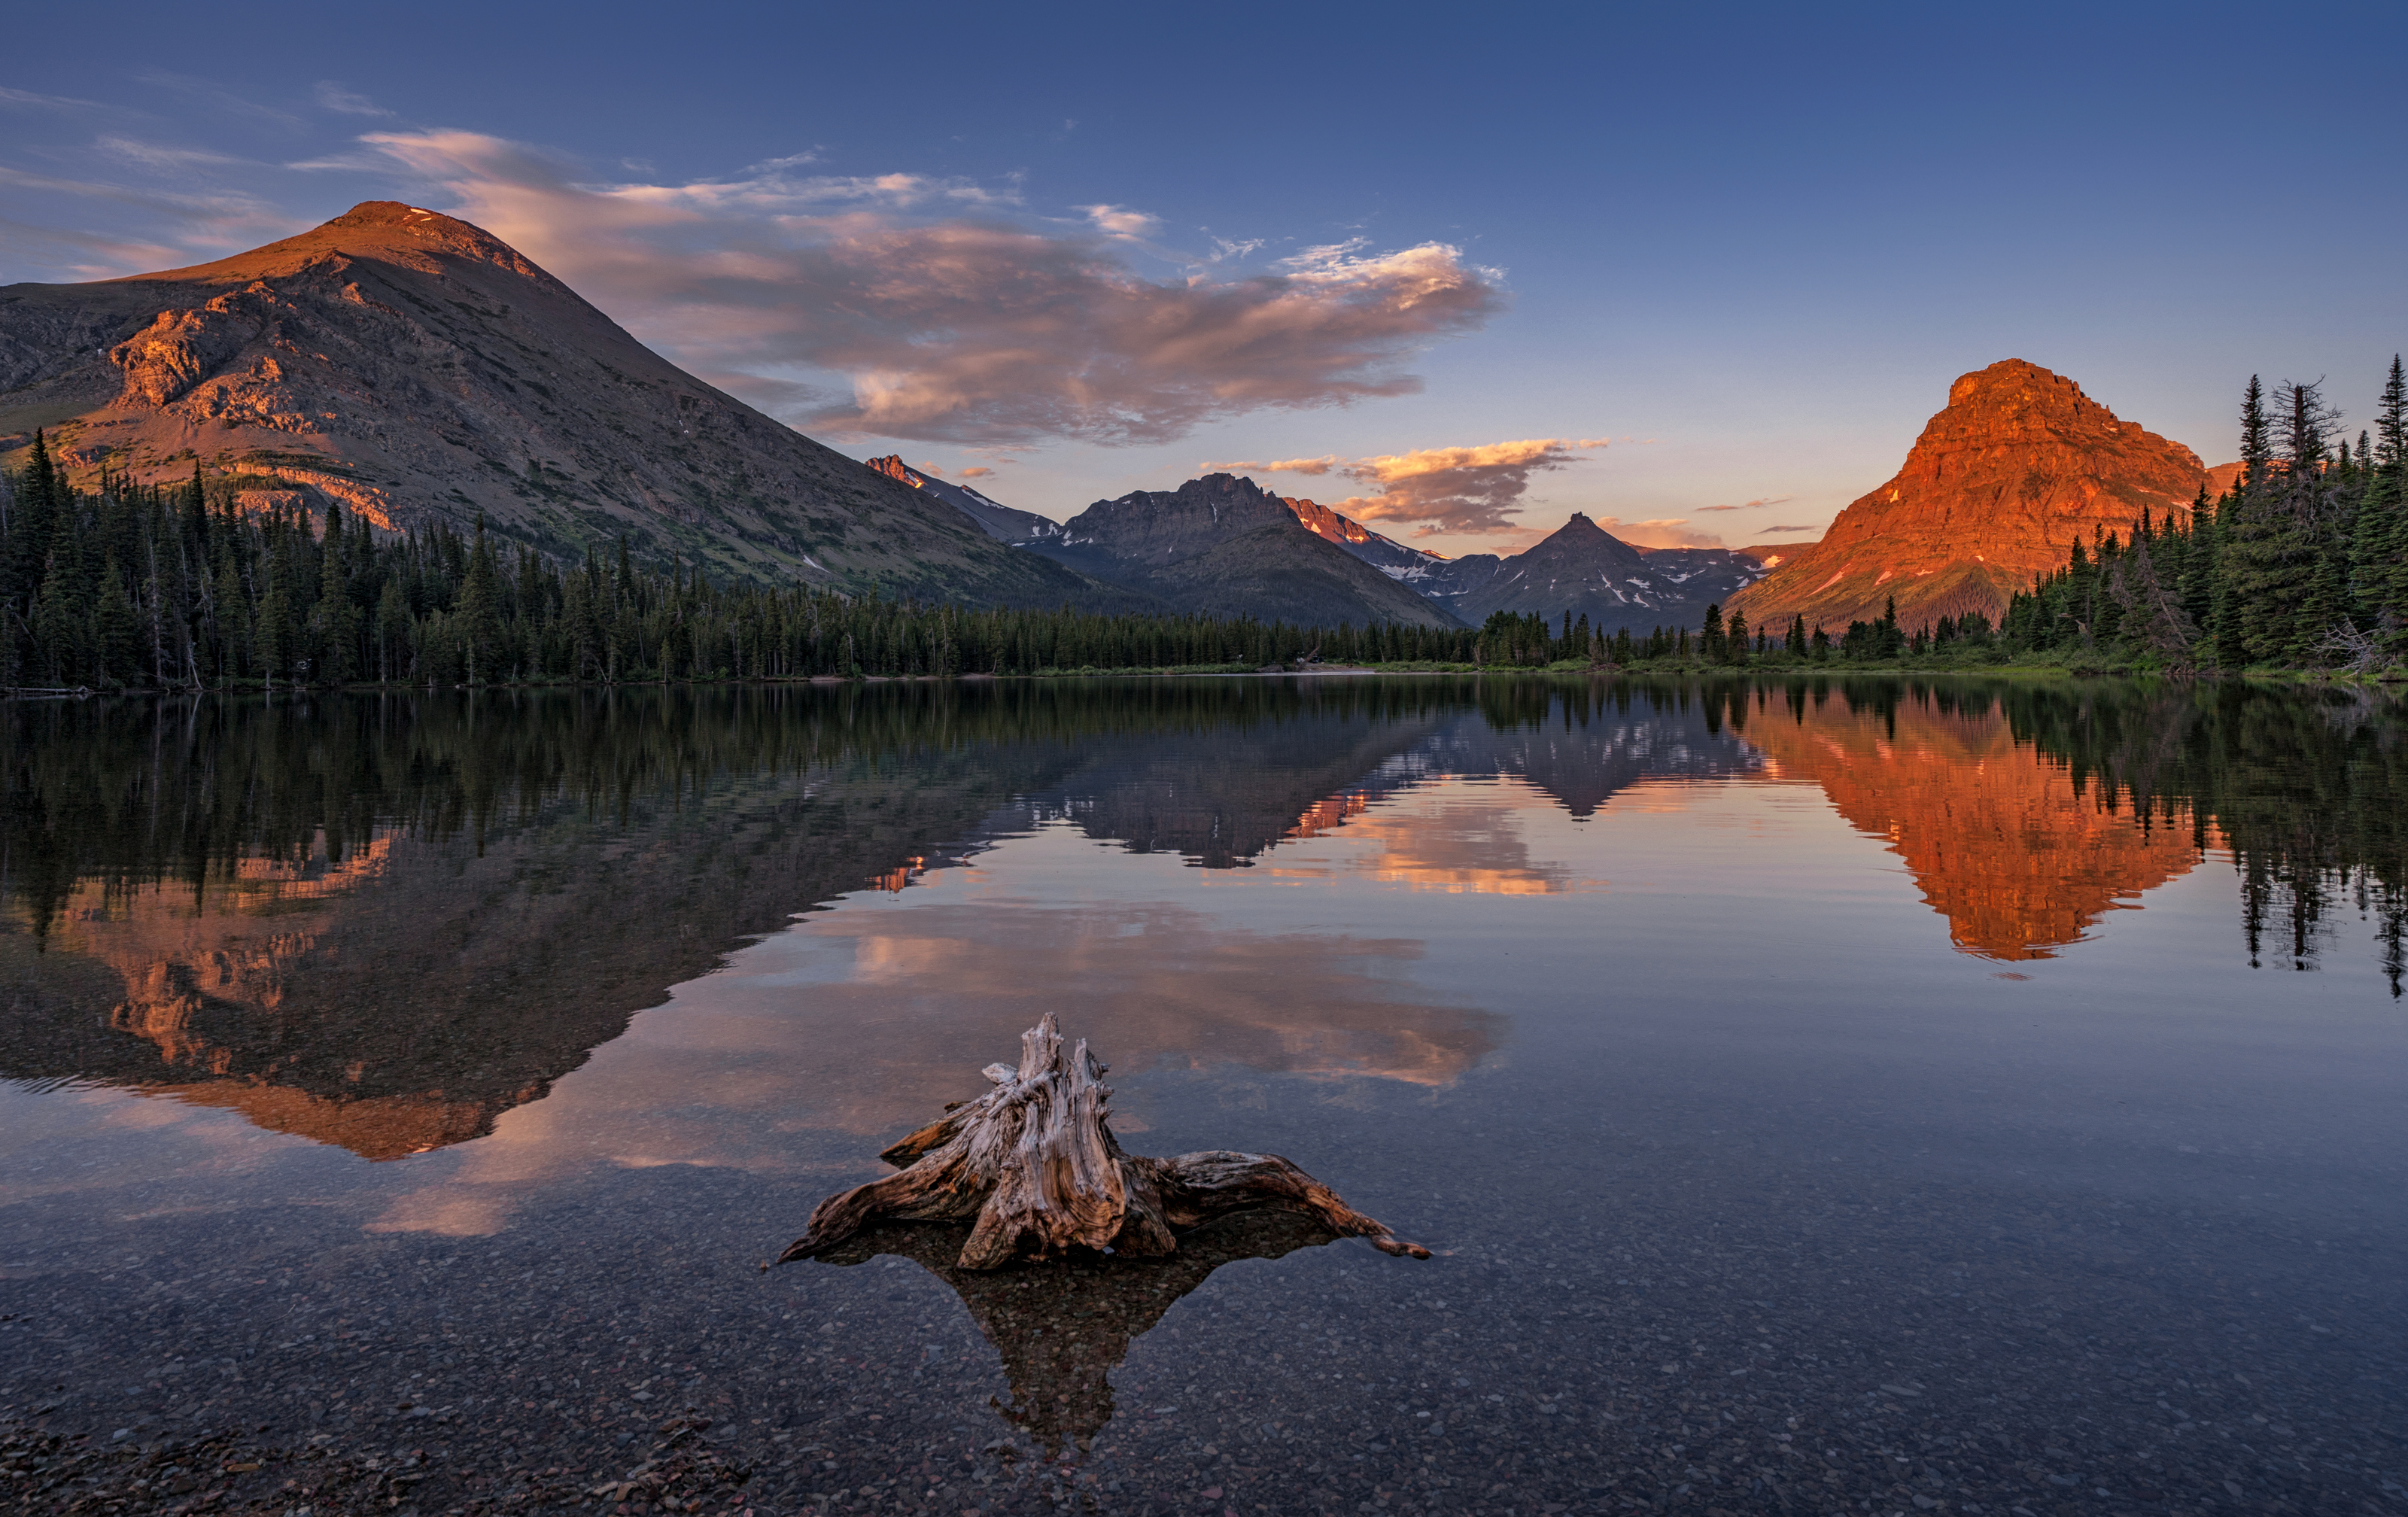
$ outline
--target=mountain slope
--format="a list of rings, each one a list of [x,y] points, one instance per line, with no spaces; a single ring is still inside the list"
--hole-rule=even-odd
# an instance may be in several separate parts
[[[368,202],[308,233],[213,264],[82,285],[18,284],[0,289],[0,450],[23,446],[33,427],[49,427],[62,461],[81,480],[104,466],[143,479],[187,476],[196,464],[260,497],[337,502],[380,528],[466,522],[481,511],[494,532],[566,557],[625,534],[648,559],[677,553],[725,579],[881,586],[892,593],[986,602],[1054,603],[1094,588],[1039,558],[1006,549],[953,508],[831,451],[676,368],[517,251],[470,223],[393,202]]]
[[[1029,549],[1102,580],[1157,596],[1173,608],[1324,625],[1385,623],[1436,626],[1454,625],[1447,612],[1304,524],[1288,504],[1251,480],[1222,473],[1189,480],[1171,492],[1139,492],[1093,505],[1065,524],[1061,537],[1029,543]]]
[[[1064,536],[1062,524],[1041,515],[1004,506],[972,488],[955,484],[910,467],[897,453],[869,460],[866,466],[879,473],[926,493],[960,510],[997,541],[1020,545]]]
[[[2012,594],[2064,562],[2071,541],[2101,529],[2125,534],[2145,508],[2160,518],[2186,513],[2208,473],[2191,450],[2117,418],[2069,379],[2020,360],[2007,360],[1959,378],[1893,479],[1843,509],[1820,542],[1800,551],[1736,601],[1755,624],[1785,625],[1794,615],[1836,632],[1854,620],[1874,620],[1894,594],[1901,623],[1911,628],[1971,610],[1999,621]]]

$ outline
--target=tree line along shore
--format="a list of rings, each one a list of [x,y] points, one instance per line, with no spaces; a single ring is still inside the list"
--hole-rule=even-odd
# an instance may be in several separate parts
[[[810,587],[721,586],[674,560],[664,569],[636,565],[623,538],[610,557],[565,565],[487,533],[434,526],[394,535],[294,505],[244,512],[228,479],[147,485],[107,475],[89,492],[71,486],[36,434],[26,464],[0,486],[0,685],[22,692],[738,680],[1129,672],[1227,672],[1318,666],[1412,669],[1694,670],[1734,668],[2024,669],[2174,674],[2287,671],[2399,678],[2408,648],[2408,388],[2395,358],[2372,432],[2341,440],[2316,384],[2285,384],[2270,398],[2253,378],[2243,402],[2241,473],[2223,495],[2071,545],[2065,565],[2015,595],[1996,625],[1979,610],[1906,629],[1894,609],[1841,629],[1756,626],[1710,606],[1700,626],[1604,631],[1586,619],[1498,612],[1478,628],[1307,626],[1197,615],[965,608]]]

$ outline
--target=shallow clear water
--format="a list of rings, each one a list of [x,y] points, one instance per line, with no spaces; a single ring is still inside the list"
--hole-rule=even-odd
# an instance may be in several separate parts
[[[11,708],[0,993],[0,1404],[22,1429],[125,1437],[82,1469],[166,1509],[213,1491],[327,1510],[703,1503],[697,1510],[2351,1510],[2399,1506],[2408,1028],[2398,989],[2408,763],[2396,708],[2331,694],[1869,682],[1673,684],[1325,679]],[[1137,1152],[1233,1147],[1284,1153],[1437,1257],[1416,1264],[1261,1217],[1192,1235],[1180,1260],[958,1273],[941,1228],[889,1228],[834,1262],[761,1271],[822,1195],[882,1173],[876,1152],[958,1098],[1047,1010],[1111,1062],[1115,1131]]]

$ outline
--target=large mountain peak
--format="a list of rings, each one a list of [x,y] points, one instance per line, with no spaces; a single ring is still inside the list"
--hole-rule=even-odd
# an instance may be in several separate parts
[[[1820,542],[1791,556],[1768,578],[1738,596],[1737,606],[1757,625],[1784,623],[1794,616],[1836,631],[1852,621],[1877,618],[1892,596],[1907,626],[1975,610],[1998,621],[2011,594],[2063,561],[2071,542],[2100,530],[2126,534],[2145,510],[2160,519],[2184,513],[2209,474],[2190,449],[2120,419],[2069,378],[2014,358],[1962,376],[1950,386],[1948,404],[1929,420],[1897,475],[1844,509]]]
[[[216,262],[105,281],[117,284],[172,281],[228,283],[286,276],[331,261],[364,259],[397,263],[429,273],[440,269],[444,260],[463,260],[489,265],[541,286],[549,293],[575,298],[565,285],[491,232],[448,215],[394,201],[370,201],[305,232]]]
[[[701,564],[717,579],[882,587],[890,594],[1052,605],[1098,589],[1031,555],[1012,553],[951,504],[863,467],[677,368],[500,238],[460,219],[396,202],[373,201],[302,234],[213,263],[82,285],[12,284],[0,293],[0,462],[48,427],[56,457],[80,485],[103,469],[141,481],[188,478],[197,466],[243,506],[339,504],[358,520],[395,530],[482,518],[494,534],[569,560],[624,535],[642,558]]]

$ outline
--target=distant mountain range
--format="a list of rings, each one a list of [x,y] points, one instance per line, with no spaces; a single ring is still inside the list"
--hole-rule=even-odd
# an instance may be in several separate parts
[[[103,470],[144,481],[183,478],[197,466],[239,506],[340,504],[359,521],[391,530],[483,520],[491,532],[565,560],[626,537],[641,559],[678,558],[729,581],[815,584],[982,605],[1072,605],[1320,622],[1478,624],[1495,612],[1584,617],[1603,631],[1697,625],[1712,602],[1774,628],[1798,616],[1834,630],[1878,614],[1892,595],[1909,625],[1976,609],[1997,620],[2011,593],[2061,562],[2073,538],[2185,510],[2200,488],[2227,481],[2186,448],[2118,419],[2064,377],[2015,359],[1959,378],[1893,479],[1849,506],[1818,544],[1641,550],[1581,515],[1520,554],[1446,558],[1390,538],[1327,507],[1223,473],[1095,504],[1063,523],[883,456],[864,465],[795,432],[664,361],[545,271],[473,224],[394,202],[368,202],[310,232],[212,264],[88,284],[0,287],[0,465],[43,427],[68,475],[88,489]]]
[[[1583,617],[1606,633],[1697,625],[1707,608],[1763,578],[1796,544],[1738,549],[1642,549],[1621,541],[1578,512],[1555,533],[1518,555],[1477,554],[1455,559],[1408,547],[1312,500],[1275,495],[1249,479],[1216,473],[1167,492],[1140,492],[1094,505],[1066,523],[1002,506],[984,495],[910,468],[891,454],[869,465],[948,501],[1001,539],[1043,554],[1095,579],[1155,599],[1168,610],[1204,610],[1334,624],[1385,621],[1426,625],[1478,625],[1494,612]]]

